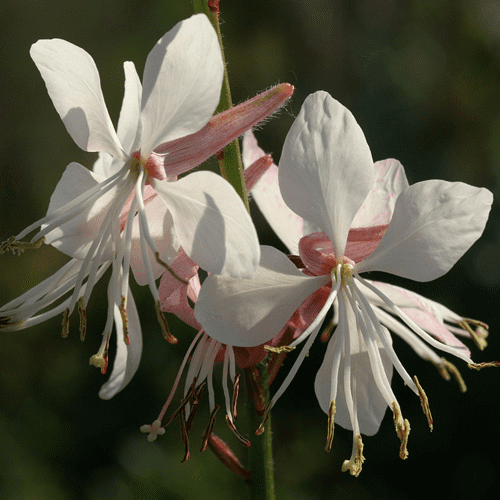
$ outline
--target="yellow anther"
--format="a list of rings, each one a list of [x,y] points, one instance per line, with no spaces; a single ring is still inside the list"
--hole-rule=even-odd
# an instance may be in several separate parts
[[[482,322],[476,320],[470,319],[465,319],[457,323],[470,334],[476,345],[481,351],[487,347],[487,343],[486,339],[488,335],[488,325]],[[475,329],[472,329],[474,325]]]
[[[396,432],[401,442],[400,451],[399,457],[404,460],[408,457],[408,449],[407,451],[408,438],[410,431],[410,425],[407,419],[403,420],[401,412],[396,402],[393,402],[392,407],[393,412],[393,416]]]
[[[459,386],[459,390],[463,393],[467,391],[466,385],[459,371],[456,366],[444,358],[440,358],[442,359],[442,363],[434,363],[439,372],[443,377],[447,381],[451,380],[451,376],[453,376]]]
[[[478,371],[484,368],[493,367],[500,367],[500,362],[498,361],[492,361],[490,362],[474,363],[470,363],[469,362],[468,367],[472,369],[478,370]]]
[[[267,345],[264,345],[264,350],[268,352],[276,353],[277,354],[288,353],[294,350],[296,346],[285,346],[275,347]]]
[[[426,417],[431,431],[433,430],[433,421],[431,413],[427,396],[425,392],[419,382],[416,376],[413,378],[418,390],[422,408]]]
[[[333,399],[330,404],[328,415],[328,421],[327,440],[325,448],[326,453],[330,452],[332,445],[334,434],[334,417],[336,410],[336,405]]]
[[[89,359],[89,364],[96,367],[101,369],[101,371],[105,368],[107,363],[103,353],[98,353],[94,355]]]
[[[45,240],[44,236],[34,242],[19,241],[15,240],[15,237],[11,237],[0,245],[0,254],[4,254],[6,252],[10,250],[15,255],[19,255],[25,251],[25,250],[38,249],[41,247]]]
[[[123,294],[121,297],[121,302],[119,307],[119,311],[121,316],[123,328],[123,335],[125,344],[128,345],[130,344],[129,331],[128,326],[129,326],[127,313],[126,310],[126,298]]]
[[[350,460],[345,460],[341,468],[342,472],[349,470],[350,474],[356,477],[358,477],[362,469],[362,465],[365,460],[365,458],[362,453],[364,447],[360,433],[356,437],[356,449],[353,455]]]

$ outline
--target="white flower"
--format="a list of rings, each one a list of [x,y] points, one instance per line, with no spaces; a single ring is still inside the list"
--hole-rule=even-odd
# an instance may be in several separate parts
[[[353,453],[342,469],[358,475],[363,461],[361,433],[369,435],[376,432],[388,405],[392,409],[397,433],[401,441],[400,457],[406,458],[409,428],[390,385],[393,366],[419,398],[431,425],[432,421],[426,397],[416,378],[410,377],[395,353],[383,311],[400,318],[409,327],[396,333],[421,340],[439,350],[452,354],[468,363],[473,363],[462,345],[443,343],[428,333],[380,289],[359,275],[365,271],[382,271],[419,281],[433,280],[446,273],[483,232],[492,201],[491,192],[464,184],[433,180],[408,186],[396,161],[388,160],[374,165],[365,137],[350,112],[324,92],[318,92],[307,98],[286,139],[279,167],[279,185],[282,197],[292,211],[320,231],[303,237],[298,246],[305,273],[297,269],[285,255],[270,247],[262,247],[260,267],[249,281],[212,275],[203,283],[194,314],[208,334],[216,340],[232,346],[252,346],[267,342],[276,335],[305,300],[327,287],[330,291],[319,313],[308,319],[310,324],[291,345],[305,344],[284,382],[271,401],[268,411],[290,383],[315,339],[328,309],[335,303],[338,310],[338,326],[329,343],[323,363],[316,377],[315,390],[321,408],[329,415],[328,450],[333,437],[334,417],[342,426],[353,430]]]
[[[63,40],[40,40],[32,46],[30,53],[44,80],[49,94],[68,131],[78,146],[87,151],[99,152],[100,156],[91,172],[76,162],[68,165],[51,198],[47,215],[2,245],[0,251],[19,252],[48,243],[73,258],[61,270],[22,296],[0,309],[0,324],[6,331],[21,329],[63,312],[63,337],[68,333],[70,316],[75,307],[79,309],[81,336],[85,335],[87,318],[86,307],[94,285],[110,266],[112,271],[108,289],[108,314],[100,350],[90,361],[104,372],[108,364],[107,354],[113,323],[117,327],[118,356],[110,379],[101,390],[101,397],[109,398],[124,387],[136,370],[141,351],[141,332],[136,310],[128,288],[130,266],[139,284],[148,284],[155,301],[157,314],[166,338],[174,342],[160,308],[160,299],[155,281],[175,257],[181,245],[189,257],[207,271],[248,278],[257,266],[260,253],[257,236],[249,215],[237,193],[222,177],[207,171],[195,172],[176,181],[176,176],[200,163],[256,122],[266,108],[270,113],[292,93],[293,87],[284,85],[271,90],[256,104],[227,112],[236,124],[228,126],[227,119],[209,122],[219,101],[223,75],[223,61],[216,33],[205,15],[199,14],[179,23],[159,40],[148,56],[141,84],[133,63],[125,62],[125,93],[116,133],[105,105],[97,69],[91,56],[81,48]],[[41,314],[35,314],[69,294],[67,298]],[[20,240],[39,228],[28,243]],[[246,115],[247,122],[242,130],[241,115]]]

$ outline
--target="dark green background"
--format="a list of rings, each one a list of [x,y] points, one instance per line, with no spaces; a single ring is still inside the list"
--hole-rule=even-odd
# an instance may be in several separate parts
[[[411,183],[433,177],[488,187],[498,197],[500,138],[500,8],[497,1],[433,0],[381,1],[222,0],[223,31],[234,102],[239,102],[278,82],[290,82],[297,88],[293,101],[257,133],[262,146],[278,160],[284,138],[306,95],[324,89],[351,109],[363,129],[375,160],[393,157],[402,161]],[[171,318],[171,328],[181,341],[176,347],[165,344],[155,320],[149,291],[135,287],[143,322],[144,352],[139,372],[129,386],[111,401],[102,401],[96,396],[103,379],[87,360],[98,349],[106,299],[96,291],[88,308],[94,330],[83,344],[79,341],[75,319],[68,339],[60,340],[60,318],[26,331],[4,334],[0,338],[0,498],[5,499],[229,499],[246,498],[245,485],[216,461],[211,452],[197,452],[206,421],[206,410],[199,415],[192,432],[192,459],[180,465],[183,449],[177,422],[153,445],[137,429],[157,417],[193,333]],[[294,382],[273,411],[276,482],[280,499],[413,499],[431,496],[481,499],[498,490],[499,402],[500,373],[493,369],[473,373],[457,361],[470,391],[460,394],[455,383],[442,380],[434,369],[395,338],[395,346],[410,374],[417,374],[428,395],[436,427],[430,435],[418,400],[395,375],[393,385],[405,417],[411,421],[408,461],[398,460],[399,445],[389,412],[377,436],[364,439],[366,460],[361,476],[356,479],[340,472],[341,462],[350,456],[351,433],[337,427],[332,453],[325,455],[326,417],[320,410],[313,392],[314,377],[325,347],[315,345]],[[176,23],[192,14],[190,1],[47,1],[5,0],[1,6],[0,55],[0,145],[2,181],[0,185],[0,240],[6,239],[45,214],[50,195],[68,162],[78,161],[90,167],[95,157],[79,150],[65,130],[46,93],[44,83],[29,56],[30,45],[41,38],[63,38],[84,48],[93,56],[100,71],[103,90],[111,116],[116,121],[123,93],[123,60],[134,60],[141,75],[145,59],[154,42]],[[499,359],[499,210],[496,202],[484,235],[447,276],[428,284],[403,283],[464,315],[484,320],[491,325],[490,347],[484,353],[474,352],[475,361]],[[21,257],[1,256],[0,304],[7,302],[58,268],[66,260],[50,247]],[[279,246],[255,210],[262,242]],[[221,417],[215,432],[228,437]],[[244,450],[235,445],[238,454],[244,459]]]

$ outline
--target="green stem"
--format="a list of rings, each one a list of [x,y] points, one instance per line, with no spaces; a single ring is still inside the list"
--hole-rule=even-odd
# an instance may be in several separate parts
[[[244,177],[244,173],[239,142],[237,138],[225,147],[222,153],[218,157],[220,167],[222,176],[233,186],[242,199],[249,212],[249,202]],[[193,0],[194,13],[205,13],[212,23],[216,31],[221,48],[224,67],[224,76],[220,102],[216,112],[225,111],[233,106],[224,52],[222,37],[220,28],[218,11],[216,12],[212,11],[208,5],[208,0]]]
[[[271,416],[269,413],[263,433],[260,435],[255,435],[255,431],[259,428],[263,418],[255,412],[255,407],[250,397],[247,404],[251,439],[251,445],[249,449],[249,462],[251,474],[251,478],[248,483],[251,500],[275,500],[274,469],[272,443]],[[265,395],[264,406],[266,408],[269,401],[268,370],[266,365],[258,365],[259,372],[261,377]]]

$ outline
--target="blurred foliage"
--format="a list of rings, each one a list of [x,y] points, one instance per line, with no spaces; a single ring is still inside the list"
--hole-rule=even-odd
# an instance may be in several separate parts
[[[500,165],[500,4],[495,0],[356,0],[253,0],[233,2],[221,0],[224,39],[234,102],[239,102],[281,80],[297,86],[292,102],[257,132],[261,144],[278,162],[283,139],[307,94],[324,89],[352,110],[365,133],[375,160],[394,156],[404,164],[411,183],[434,177],[489,187],[498,198]],[[165,343],[155,322],[149,291],[135,287],[146,342],[139,372],[127,388],[109,402],[96,397],[103,378],[86,360],[98,350],[106,303],[104,288],[92,298],[89,308],[93,330],[83,344],[77,338],[75,319],[69,339],[61,340],[59,318],[25,331],[3,334],[0,339],[0,498],[8,500],[247,498],[243,482],[220,465],[210,451],[197,452],[207,419],[207,408],[198,415],[192,433],[192,458],[182,465],[183,447],[176,421],[156,443],[150,444],[137,429],[155,418],[166,397],[193,333],[171,317],[171,328],[181,341],[176,347]],[[417,374],[428,395],[436,427],[430,435],[418,401],[395,375],[393,384],[404,413],[412,425],[409,460],[403,462],[398,459],[399,444],[389,413],[376,437],[365,438],[365,465],[358,479],[340,472],[342,461],[350,456],[351,433],[337,427],[333,450],[325,456],[326,416],[320,411],[313,392],[314,375],[325,347],[314,346],[298,377],[273,411],[276,480],[280,499],[415,499],[432,494],[446,498],[486,498],[498,489],[497,449],[500,443],[498,391],[500,376],[496,369],[474,373],[459,365],[470,391],[460,395],[454,382],[447,383],[397,338],[395,346],[409,372]],[[29,46],[40,38],[64,38],[84,48],[94,57],[100,72],[104,95],[112,117],[116,119],[123,95],[123,60],[134,60],[140,75],[147,55],[156,40],[177,22],[191,15],[190,1],[123,0],[119,2],[67,0],[7,0],[2,3],[0,112],[1,126],[0,241],[16,233],[45,213],[51,193],[66,165],[73,160],[91,166],[95,156],[82,152],[72,141],[52,105],[39,74],[29,56]],[[499,202],[495,203],[485,234],[448,275],[429,284],[409,283],[409,287],[463,314],[486,321],[492,326],[489,349],[474,356],[477,362],[500,358],[500,342],[497,336],[500,272]],[[66,259],[50,247],[20,257],[1,256],[0,304],[7,302],[56,270]],[[254,206],[261,242],[281,247]],[[240,457],[245,452],[235,444],[220,418],[215,431],[229,440]]]

